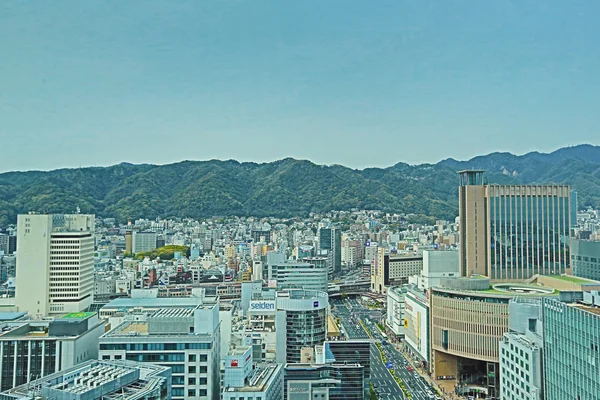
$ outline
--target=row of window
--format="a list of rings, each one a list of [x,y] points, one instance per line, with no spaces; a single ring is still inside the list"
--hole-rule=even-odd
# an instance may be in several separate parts
[[[212,349],[212,343],[102,343],[99,348],[102,350],[116,350],[139,351],[144,351],[185,350],[193,350]]]

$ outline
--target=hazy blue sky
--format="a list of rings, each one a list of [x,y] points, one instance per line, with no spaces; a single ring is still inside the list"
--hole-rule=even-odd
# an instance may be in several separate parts
[[[165,163],[189,159],[229,159],[269,161],[290,156],[327,164],[339,163],[354,167],[387,166],[400,161],[412,163],[435,162],[447,157],[463,159],[495,151],[522,153],[533,150],[548,151],[567,145],[582,143],[600,144],[600,1],[457,0],[453,1],[249,0],[244,1],[57,0],[51,1],[4,1],[0,3],[0,171],[116,164],[123,161]]]

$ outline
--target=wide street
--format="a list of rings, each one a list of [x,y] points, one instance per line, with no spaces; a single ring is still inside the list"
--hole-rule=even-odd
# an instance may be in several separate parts
[[[366,308],[362,306],[358,298],[338,299],[330,299],[331,304],[335,306],[334,313],[335,317],[340,318],[344,333],[347,339],[372,339],[362,326],[366,326],[375,342],[381,343],[387,361],[392,363],[391,367],[402,381],[414,400],[436,399],[428,394],[435,392],[425,380],[417,372],[408,370],[409,365],[403,354],[398,351],[392,344],[387,343],[375,323],[382,316],[380,311]],[[404,394],[383,362],[381,355],[374,342],[371,346],[371,380],[379,397],[383,399],[405,399]]]

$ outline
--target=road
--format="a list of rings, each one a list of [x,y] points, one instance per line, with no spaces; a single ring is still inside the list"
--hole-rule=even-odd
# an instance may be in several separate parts
[[[392,362],[392,366],[396,374],[402,381],[414,400],[431,400],[429,393],[435,393],[435,391],[417,372],[408,370],[408,362],[403,355],[391,344],[384,344],[384,338],[374,322],[381,320],[381,312],[363,307],[358,299],[354,298],[344,299],[330,299],[331,303],[335,306],[334,313],[336,317],[340,319],[345,334],[348,339],[371,339],[369,335],[362,326],[366,326],[375,341],[381,344],[387,361]],[[383,362],[380,352],[376,345],[371,344],[371,381],[381,399],[405,399],[404,394]]]

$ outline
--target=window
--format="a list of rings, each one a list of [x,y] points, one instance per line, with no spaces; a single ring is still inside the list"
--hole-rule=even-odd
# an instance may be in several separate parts
[[[196,373],[196,366],[189,366],[188,369],[188,373],[193,374],[191,373]]]
[[[197,385],[196,384],[196,379],[197,378],[192,377],[188,378],[188,385],[193,386]]]
[[[196,360],[196,355],[194,354],[190,354],[188,357],[188,362],[195,362]]]
[[[188,389],[188,397],[195,397],[196,390],[194,389]]]

